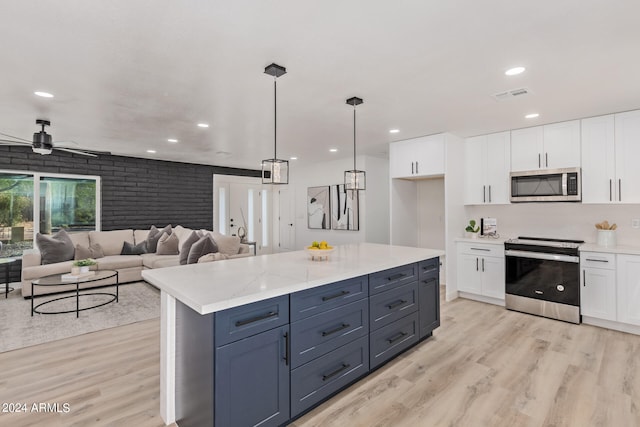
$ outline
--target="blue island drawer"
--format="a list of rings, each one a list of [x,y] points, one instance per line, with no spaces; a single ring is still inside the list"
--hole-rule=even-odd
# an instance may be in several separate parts
[[[419,298],[418,293],[418,282],[414,282],[409,284],[395,288],[386,292],[375,295],[369,298],[370,304],[370,330],[372,331],[395,321],[413,312],[417,311]]]
[[[370,337],[371,350],[370,355],[371,359],[370,362],[371,370],[418,342],[419,337],[418,326],[418,313],[416,312],[407,316],[372,333]]]
[[[369,338],[365,336],[341,347],[296,369],[291,371],[291,417],[294,417],[367,373],[369,369]]]
[[[419,279],[422,280],[433,277],[439,276],[440,262],[438,257],[427,260],[421,261],[418,265],[419,275]]]
[[[230,343],[289,323],[289,296],[285,295],[221,311],[215,314],[215,343],[216,347]]]
[[[368,296],[368,276],[362,276],[298,292],[291,294],[291,320],[292,322],[321,313],[334,308],[350,303]]]
[[[417,263],[407,265],[394,268],[371,274],[369,277],[370,291],[370,295],[382,292],[392,288],[398,286],[414,281],[418,281],[418,272]]]
[[[302,320],[291,324],[291,354],[292,368],[295,368],[337,348],[369,333],[369,317],[368,302],[365,298],[357,301]]]

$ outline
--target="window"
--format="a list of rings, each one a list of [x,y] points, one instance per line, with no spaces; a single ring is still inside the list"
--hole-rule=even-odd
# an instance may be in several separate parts
[[[100,229],[100,184],[100,178],[96,176],[59,175],[9,171],[0,171],[0,239],[3,245],[0,257],[21,256],[24,250],[33,248],[34,236],[39,232],[43,234],[52,234],[63,228],[70,233]]]

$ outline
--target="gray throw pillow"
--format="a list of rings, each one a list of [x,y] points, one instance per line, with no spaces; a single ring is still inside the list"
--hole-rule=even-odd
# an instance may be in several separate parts
[[[148,242],[144,241],[136,245],[125,241],[122,248],[121,255],[139,255],[147,253],[147,243]]]
[[[157,245],[158,241],[164,232],[171,236],[172,232],[171,225],[168,225],[159,231],[154,225],[152,225],[149,232],[146,240],[147,244],[147,249],[148,253],[155,253],[157,249]]]
[[[211,234],[218,247],[220,252],[230,256],[235,255],[239,253],[240,245],[240,238],[236,236],[230,236],[224,235],[213,230],[210,234]]]
[[[73,260],[75,251],[74,244],[65,230],[61,228],[58,232],[51,236],[45,235],[38,233],[36,236],[36,242],[41,254],[42,264],[50,264],[72,260]]]
[[[79,260],[91,258],[95,259],[104,257],[104,252],[101,245],[97,243],[92,244],[88,247],[78,244],[75,247],[75,255],[74,259]]]
[[[158,241],[157,247],[156,254],[161,255],[176,255],[179,253],[178,249],[179,239],[175,233],[169,234],[164,232]]]
[[[180,248],[180,264],[185,266],[188,262],[189,253],[192,246],[195,243],[200,239],[200,235],[196,231],[192,231],[191,233],[184,242]]]
[[[212,253],[218,252],[218,248],[216,244],[213,240],[209,235],[205,235],[192,245],[190,249],[187,261],[188,264],[193,264],[198,262],[199,258],[207,254]]]

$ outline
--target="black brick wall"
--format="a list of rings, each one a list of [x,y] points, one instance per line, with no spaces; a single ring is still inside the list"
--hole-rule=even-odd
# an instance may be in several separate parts
[[[201,228],[212,229],[213,221],[213,174],[221,174],[260,177],[260,171],[127,157],[110,155],[103,155],[93,158],[60,151],[44,156],[33,153],[29,147],[14,147],[0,146],[0,169],[68,174],[97,175],[102,178],[102,230],[110,230],[128,228],[141,229],[148,228],[152,225],[163,226],[167,224],[180,225],[191,228]]]

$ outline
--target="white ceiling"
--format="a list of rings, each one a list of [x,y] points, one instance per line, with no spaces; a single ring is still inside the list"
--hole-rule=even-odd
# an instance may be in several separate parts
[[[0,0],[0,33],[2,60],[0,70],[0,132],[31,139],[37,117],[51,119],[53,140],[75,140],[80,147],[133,156],[258,169],[260,160],[273,155],[273,78],[262,72],[272,61],[287,68],[288,73],[278,79],[278,157],[298,156],[301,164],[352,155],[352,108],[344,103],[351,96],[363,97],[365,103],[358,107],[358,149],[366,154],[385,156],[390,141],[447,131],[464,136],[640,108],[640,2],[636,0],[541,0],[528,2],[508,0],[326,0],[319,2],[296,0],[102,0]],[[497,103],[489,95],[518,87],[528,87],[534,94]],[[517,65],[526,66],[526,73],[513,77],[504,76],[505,69]],[[53,100],[33,96],[35,89],[54,93]],[[541,113],[535,121],[523,119],[530,112]],[[198,122],[211,123],[209,130],[196,127]],[[177,145],[165,141],[172,137],[181,140]],[[157,149],[157,155],[146,154],[146,149]],[[402,130],[391,136],[390,128]],[[329,154],[331,146],[340,150]]]

